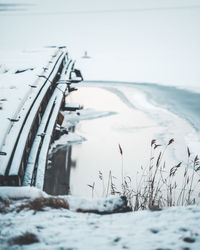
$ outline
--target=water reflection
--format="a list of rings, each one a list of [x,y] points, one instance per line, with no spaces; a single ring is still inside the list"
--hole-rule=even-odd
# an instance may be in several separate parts
[[[52,195],[65,195],[70,193],[70,177],[71,167],[76,167],[76,161],[72,161],[71,154],[72,156],[72,147],[71,145],[67,145],[63,148],[57,149],[50,157],[45,176],[44,189],[45,192]]]

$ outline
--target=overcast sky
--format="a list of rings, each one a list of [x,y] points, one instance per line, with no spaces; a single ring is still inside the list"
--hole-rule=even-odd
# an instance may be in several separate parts
[[[23,2],[31,5],[9,6],[3,5],[5,1],[0,0],[0,43],[0,49],[12,49],[35,48],[47,45],[68,45],[71,55],[82,62],[87,79],[138,81],[152,82],[168,84],[183,85],[194,85],[199,86],[200,78],[199,68],[200,64],[200,1],[188,0],[104,0],[100,1],[96,0],[59,0],[55,1],[49,0],[28,0]],[[86,61],[80,59],[85,50],[92,58]],[[16,0],[6,1],[7,4],[12,3],[20,3]]]

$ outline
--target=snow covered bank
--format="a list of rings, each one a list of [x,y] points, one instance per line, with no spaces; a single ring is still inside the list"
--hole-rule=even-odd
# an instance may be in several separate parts
[[[39,189],[32,187],[0,187],[0,199],[3,200],[10,200],[8,199],[14,200],[27,199],[31,199],[44,198],[49,196],[44,192]]]
[[[85,250],[100,249],[130,249],[147,250],[164,249],[179,250],[188,249],[199,250],[200,242],[200,231],[199,227],[200,219],[200,207],[193,206],[187,207],[175,207],[153,212],[147,211],[133,212],[108,215],[104,216],[100,215],[84,213],[78,213],[64,209],[57,209],[47,208],[43,211],[22,210],[19,212],[12,212],[4,214],[0,213],[0,239],[1,249],[81,249]],[[75,200],[69,200],[70,203],[83,204],[86,206],[87,202],[77,198],[71,197]],[[99,203],[95,201],[90,201],[87,206],[94,207]],[[6,194],[6,188],[4,188],[4,198]],[[31,192],[37,194],[34,188]],[[23,193],[27,191],[22,189]]]
[[[123,212],[128,212],[132,210],[127,206],[127,201],[125,197],[121,197],[115,196],[108,198],[100,199],[96,200],[86,199],[70,196],[52,196],[47,194],[36,188],[32,187],[0,187],[0,211],[4,213],[15,211],[20,211],[26,209],[31,209],[37,211],[43,211],[46,207],[57,208],[57,209],[62,208],[71,209],[69,210],[74,211],[86,213],[109,214]]]

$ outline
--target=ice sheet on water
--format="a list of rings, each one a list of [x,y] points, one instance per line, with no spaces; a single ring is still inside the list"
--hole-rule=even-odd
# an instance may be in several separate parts
[[[75,112],[66,112],[65,117],[65,119],[62,125],[64,128],[69,129],[77,124],[79,121],[84,120],[88,120],[95,119],[99,118],[116,114],[116,112],[106,111],[98,111],[94,109],[90,108],[88,108]],[[67,134],[62,135],[59,139],[55,140],[51,146],[51,150],[50,152],[51,154],[54,150],[55,148],[57,151],[58,147],[59,149],[64,146],[69,145],[76,143],[80,143],[86,140],[86,138],[77,134],[77,133],[72,132],[68,132]]]
[[[116,112],[108,111],[101,111],[90,108],[86,108],[86,109],[81,110],[77,112],[69,112],[67,115],[67,120],[73,124],[76,124],[78,121],[83,120],[88,120],[95,119],[103,117],[117,114]]]
[[[69,145],[76,143],[80,143],[86,140],[85,138],[81,136],[76,133],[68,132],[68,134],[66,134],[62,135],[59,139],[54,141],[51,145],[50,154],[56,150],[57,150],[66,146]]]

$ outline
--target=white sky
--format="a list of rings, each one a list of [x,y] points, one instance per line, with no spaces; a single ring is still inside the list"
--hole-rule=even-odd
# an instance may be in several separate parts
[[[94,0],[88,0],[84,1],[78,0],[58,0],[56,1],[48,0],[39,1],[29,0],[24,3],[35,3],[33,5],[18,8],[27,8],[26,12],[0,12],[0,33],[1,37],[0,42],[0,48],[5,49],[21,49],[29,47],[38,47],[46,45],[68,45],[71,55],[75,58],[79,59],[83,54],[86,49],[93,59],[81,62],[86,79],[115,80],[155,82],[158,83],[193,86],[199,86],[200,78],[199,68],[200,62],[200,37],[199,33],[200,29],[200,4],[199,0],[107,0],[100,1]],[[12,0],[5,3],[17,3],[20,1]],[[0,4],[6,2],[1,0]]]

